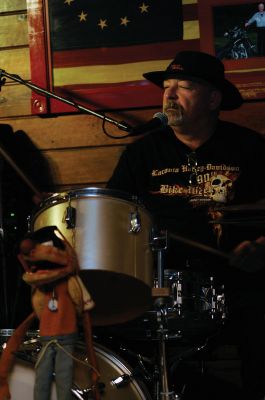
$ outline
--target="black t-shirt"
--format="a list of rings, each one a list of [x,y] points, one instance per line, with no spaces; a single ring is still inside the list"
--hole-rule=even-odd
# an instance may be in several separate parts
[[[233,204],[252,203],[265,197],[265,141],[258,133],[238,125],[223,121],[218,121],[215,134],[194,152],[175,137],[173,130],[170,127],[150,134],[126,147],[112,176],[107,187],[128,192],[139,197],[154,217],[158,227],[214,247],[221,244],[222,249],[230,250],[243,239],[252,239],[261,233],[250,227],[232,227],[228,224],[220,227],[209,222],[220,215],[215,211],[217,207]],[[175,243],[171,246],[171,263],[189,257],[198,258],[198,251],[192,248]]]

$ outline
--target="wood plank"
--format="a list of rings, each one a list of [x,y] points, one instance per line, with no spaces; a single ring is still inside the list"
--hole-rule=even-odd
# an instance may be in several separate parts
[[[31,139],[37,147],[43,150],[66,148],[64,147],[78,148],[96,146],[109,146],[126,144],[133,140],[135,140],[139,137],[124,139],[112,139],[106,136],[102,129],[102,122],[97,118],[92,116],[79,114],[74,115],[56,116],[49,118],[45,118],[37,116],[16,118],[5,118],[3,122],[11,125],[14,131],[23,130]],[[248,127],[264,134],[265,136],[265,127],[264,102],[258,102],[254,103],[246,103],[238,110],[231,112],[221,112],[222,118]],[[158,109],[142,110],[129,110],[122,112],[116,112],[109,115],[117,120],[125,120],[133,126],[145,121],[149,120]],[[115,135],[121,135],[124,133],[112,127],[105,127]],[[7,86],[2,89],[2,96],[7,97],[6,92]],[[0,105],[0,116],[1,114],[1,107],[4,105]]]
[[[26,80],[30,80],[30,72],[29,47],[24,48],[16,48],[5,50],[0,50],[1,68],[10,74],[19,74],[22,79]]]
[[[100,184],[107,182],[110,177],[115,166],[124,148],[123,146],[117,146],[113,147],[94,148],[86,149],[68,150],[56,151],[58,150],[44,152],[43,154],[47,159],[54,177],[55,185],[78,185],[82,186],[91,184],[96,182]]]
[[[0,12],[11,12],[23,10],[26,10],[27,6],[26,5],[26,0],[2,0],[0,3]]]
[[[0,15],[0,37],[1,39],[0,44],[0,48],[6,47],[23,46],[27,46],[29,41],[28,38],[28,34],[27,13],[20,13],[22,14],[10,15]],[[12,29],[9,28],[12,27]]]
[[[30,103],[31,99],[31,91],[26,87],[22,85],[12,84],[6,84],[2,89],[0,95],[0,118],[6,117],[17,116],[29,115],[31,112],[31,107]]]
[[[124,139],[119,138],[115,139],[110,138],[104,134],[102,127],[102,121],[98,118],[89,115],[75,114],[76,115],[57,116],[46,118],[35,116],[28,118],[7,119],[5,122],[11,125],[14,131],[23,130],[31,139],[37,147],[44,150],[51,149],[56,149],[68,147],[108,146],[128,143],[134,139],[130,138]],[[156,110],[136,110],[123,113],[107,114],[118,121],[125,120],[133,126],[138,124],[151,118]],[[109,124],[106,124],[106,130],[119,137],[127,133],[117,129]]]

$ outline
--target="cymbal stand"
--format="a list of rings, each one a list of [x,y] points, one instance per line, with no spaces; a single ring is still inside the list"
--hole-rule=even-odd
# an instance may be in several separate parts
[[[159,358],[160,380],[160,389],[159,398],[162,400],[171,400],[180,398],[177,396],[176,398],[174,391],[170,391],[169,388],[168,381],[168,377],[166,361],[166,353],[165,338],[166,340],[165,330],[163,324],[161,324],[159,328],[159,333],[158,331],[159,336],[158,341],[158,354]]]
[[[156,387],[155,400],[174,400],[179,399],[179,396],[174,393],[175,392],[169,390],[168,379],[167,367],[166,352],[166,348],[165,344],[167,336],[167,329],[166,325],[167,317],[167,306],[164,302],[164,298],[161,297],[156,300],[157,314],[157,319],[159,326],[157,331],[158,335],[158,353],[159,363],[158,367],[159,371],[158,381]],[[165,252],[167,248],[167,232],[164,233],[161,233],[161,236],[158,235],[153,238],[152,246],[152,250],[157,253],[157,288],[164,288],[164,260]]]

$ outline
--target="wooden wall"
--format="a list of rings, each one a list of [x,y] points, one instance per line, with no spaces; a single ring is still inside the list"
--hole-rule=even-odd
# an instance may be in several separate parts
[[[9,125],[13,128],[15,137],[21,130],[26,133],[34,144],[48,160],[51,168],[55,183],[54,187],[48,189],[55,191],[62,191],[77,187],[96,186],[103,186],[110,176],[120,154],[129,140],[108,138],[103,132],[101,120],[91,116],[77,114],[43,118],[31,115],[31,108],[30,104],[31,92],[27,87],[7,80],[0,94],[0,123]],[[24,80],[30,80],[30,69],[27,22],[26,0],[1,0],[0,5],[0,55],[1,63],[0,67],[8,72],[20,75]],[[265,134],[265,123],[264,102],[245,103],[240,110],[222,114],[225,118],[253,128]],[[117,112],[110,115],[119,120],[125,120],[133,125],[149,119],[158,110],[154,109]],[[111,126],[107,126],[108,131],[121,137],[122,133]]]

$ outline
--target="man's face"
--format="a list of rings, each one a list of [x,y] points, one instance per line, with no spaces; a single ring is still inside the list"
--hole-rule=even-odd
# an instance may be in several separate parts
[[[258,6],[258,8],[259,12],[263,12],[264,10],[264,4],[262,3],[261,2]]]
[[[212,101],[212,97],[213,89],[206,85],[187,80],[167,79],[164,83],[163,108],[163,112],[167,115],[170,126],[180,127],[190,123],[195,123],[201,118],[205,118],[214,108]]]

